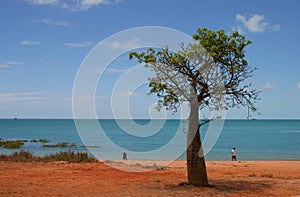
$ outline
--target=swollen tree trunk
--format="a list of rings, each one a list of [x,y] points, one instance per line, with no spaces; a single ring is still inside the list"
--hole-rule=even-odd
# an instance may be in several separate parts
[[[194,102],[189,104],[191,108],[190,110],[189,123],[187,139],[187,163],[188,179],[188,183],[193,185],[196,186],[208,186],[208,180],[207,175],[204,155],[200,136],[199,114],[199,107],[198,102]]]

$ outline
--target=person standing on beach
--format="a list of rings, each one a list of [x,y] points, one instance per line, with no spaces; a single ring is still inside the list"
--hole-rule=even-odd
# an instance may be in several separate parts
[[[234,147],[231,152],[232,156],[232,161],[236,161],[236,149]]]
[[[127,162],[127,155],[126,151],[123,151],[123,161],[126,160]]]

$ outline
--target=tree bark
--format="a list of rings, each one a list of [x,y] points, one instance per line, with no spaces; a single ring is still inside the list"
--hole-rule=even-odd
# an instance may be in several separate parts
[[[196,186],[209,186],[208,181],[205,160],[202,145],[200,135],[199,114],[199,106],[198,102],[194,101],[196,102],[190,103],[191,110],[190,108],[189,125],[187,139],[187,163],[188,179],[188,183],[193,185]]]

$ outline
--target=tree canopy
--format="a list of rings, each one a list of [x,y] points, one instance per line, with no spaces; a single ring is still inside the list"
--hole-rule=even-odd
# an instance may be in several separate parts
[[[135,52],[130,53],[129,59],[136,58],[140,63],[143,62],[156,73],[156,76],[149,79],[150,94],[155,94],[159,97],[158,108],[165,107],[176,111],[182,101],[190,101],[192,95],[196,96],[198,102],[201,109],[207,106],[211,108],[220,107],[227,109],[241,105],[248,106],[251,110],[256,111],[255,102],[258,98],[258,91],[250,89],[251,83],[245,83],[248,78],[252,77],[255,69],[249,66],[248,62],[245,58],[245,47],[252,43],[242,35],[235,31],[230,35],[226,35],[224,30],[212,31],[205,28],[199,28],[193,36],[196,43],[190,43],[185,46],[181,45],[181,50],[176,52],[170,51],[168,47],[164,47],[160,50],[156,50],[152,48],[147,49],[147,51],[139,53]],[[213,96],[222,95],[223,98],[222,103],[217,103]]]

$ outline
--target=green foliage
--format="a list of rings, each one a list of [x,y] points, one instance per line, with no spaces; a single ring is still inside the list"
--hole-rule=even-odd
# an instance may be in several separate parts
[[[11,155],[0,155],[0,160],[3,161],[7,161],[26,162],[34,162],[32,161],[41,162],[46,162],[61,161],[65,161],[74,163],[81,162],[96,162],[98,161],[94,158],[89,156],[88,153],[75,152],[71,151],[65,152],[60,152],[53,154],[47,155],[43,157],[35,156],[30,152],[21,150],[22,151],[12,153]]]
[[[157,74],[155,77],[149,78],[149,85],[150,89],[149,94],[155,94],[159,98],[157,110],[163,107],[176,111],[180,103],[186,101],[190,102],[197,99],[201,109],[206,106],[217,109],[233,107],[241,105],[248,106],[251,110],[256,111],[254,104],[258,97],[258,91],[250,89],[251,83],[247,84],[246,80],[251,77],[255,69],[250,67],[245,57],[245,48],[252,43],[236,31],[227,36],[224,30],[212,31],[205,28],[199,28],[192,38],[197,42],[182,47],[180,51],[175,52],[171,51],[166,47],[157,50],[150,48],[141,53],[135,52],[130,53],[129,58],[138,60],[138,62],[143,63]],[[225,98],[221,104],[221,96]],[[223,95],[218,97],[214,95]]]
[[[29,151],[25,151],[21,150],[22,151],[12,153],[12,154],[8,156],[6,155],[0,155],[0,160],[9,161],[16,161],[20,162],[33,161],[35,160],[35,158]]]
[[[0,140],[0,146],[3,146],[4,148],[13,149],[17,149],[22,148],[20,147],[24,145],[24,141],[20,140],[8,140],[6,141]]]
[[[49,156],[45,156],[43,159],[43,160],[48,161],[66,161],[74,163],[79,162],[93,162],[98,161],[95,158],[89,157],[88,153],[84,153],[76,152],[76,153],[72,151],[68,151],[66,152],[59,152],[55,154],[50,154]]]

